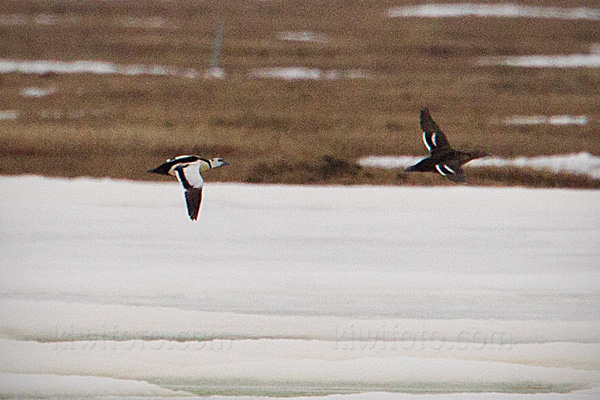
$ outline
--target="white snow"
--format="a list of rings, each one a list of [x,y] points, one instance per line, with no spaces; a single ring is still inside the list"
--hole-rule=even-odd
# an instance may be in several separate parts
[[[477,64],[493,66],[495,65],[516,67],[533,68],[596,68],[600,67],[600,54],[594,53],[592,54],[549,55],[504,56],[481,57],[477,60]]]
[[[227,75],[224,69],[220,67],[212,67],[205,71],[205,72],[203,76],[204,79],[225,79],[226,75]]]
[[[474,166],[493,167],[501,167],[510,166],[528,168],[532,168],[538,170],[548,170],[557,173],[563,172],[576,174],[587,175],[596,179],[600,179],[600,157],[592,155],[586,152],[576,153],[578,154],[559,155],[532,157],[518,157],[513,159],[493,158],[495,157],[473,160],[470,164]]]
[[[0,14],[0,25],[7,26],[14,26],[25,25],[27,22],[27,16],[26,16],[22,14]]]
[[[307,31],[285,31],[278,33],[278,38],[285,41],[308,42],[325,43],[329,42],[329,38],[327,34]]]
[[[586,175],[596,179],[600,179],[600,157],[584,152],[571,154],[530,157],[504,158],[500,157],[488,157],[471,161],[466,167],[506,167],[531,168],[538,170],[548,170],[557,173],[568,173]],[[360,165],[367,167],[390,169],[405,168],[416,163],[424,157],[406,156],[369,156],[362,158],[358,161]]]
[[[78,24],[81,20],[81,15],[67,15],[44,13],[38,14],[0,14],[0,25],[11,26],[37,25],[41,27],[58,25],[63,26],[69,24]],[[178,25],[173,21],[161,16],[145,16],[141,17],[127,16],[118,16],[109,21],[111,25],[119,27],[139,29],[145,29],[178,28]],[[106,20],[101,22],[106,25]]]
[[[192,393],[197,395],[226,394],[254,399],[267,395],[286,396],[337,394],[326,400],[407,399],[410,393],[425,393],[417,399],[528,399],[526,393],[537,393],[535,399],[594,399],[600,392],[600,223],[598,191],[509,188],[317,187],[207,183],[199,221],[189,221],[180,184],[84,179],[67,180],[25,176],[0,178],[4,201],[0,211],[0,397],[156,396]]]
[[[152,396],[171,397],[184,395],[188,393],[169,390],[144,382],[129,380],[120,380],[112,378],[88,376],[74,376],[50,374],[12,374],[0,373],[0,392],[3,397],[20,398],[46,398],[53,397],[60,398],[84,397],[93,398],[107,396],[141,396],[148,397]]]
[[[248,76],[252,79],[277,79],[290,81],[305,80],[319,80],[323,79],[327,80],[346,79],[371,79],[375,77],[372,74],[366,71],[358,69],[348,70],[322,70],[314,68],[298,67],[274,67],[272,68],[260,68],[252,70]]]
[[[397,7],[388,10],[385,14],[389,17],[411,17],[434,18],[448,18],[469,16],[482,17],[517,18],[542,18],[572,20],[600,20],[600,8],[567,8],[519,5],[510,3],[490,4],[459,3],[437,4],[433,3],[413,6]]]
[[[196,78],[200,75],[198,70],[191,68],[184,68],[171,66],[132,64],[134,65],[123,65],[102,61],[62,61],[40,60],[20,60],[0,59],[0,73],[46,74],[50,73],[63,74],[82,74],[80,73],[125,75],[132,76],[139,75],[172,76],[190,78]]]
[[[50,26],[55,25],[59,23],[59,18],[57,15],[51,14],[39,14],[34,17],[35,24],[42,25]]]
[[[121,26],[127,28],[156,29],[162,28],[166,26],[167,20],[161,16],[143,17],[121,16],[116,19],[115,25]]]
[[[274,67],[272,68],[261,68],[255,69],[250,72],[249,77],[253,79],[271,79],[294,80],[317,80],[322,78],[322,74],[321,70],[302,67]]]
[[[333,74],[338,74],[347,79],[373,79],[374,75],[366,71],[358,69],[352,69],[350,70],[343,71],[331,70],[326,72],[326,78],[329,78]]]
[[[50,73],[63,74],[81,74],[85,73],[105,75],[109,74],[133,76],[138,75],[169,76],[181,77],[193,79],[202,76],[207,79],[223,79],[226,75],[223,69],[217,67],[208,70],[202,74],[198,70],[191,68],[183,68],[171,66],[151,65],[121,65],[110,62],[98,61],[55,61],[43,60],[31,61],[0,59],[0,74],[16,73],[31,74],[46,74]],[[324,70],[302,67],[274,67],[252,69],[248,75],[252,79],[278,79],[291,81],[296,80],[317,80],[324,79],[328,80],[341,79],[371,79],[375,76],[369,72],[360,69],[340,70]]]
[[[62,119],[73,120],[80,119],[86,117],[99,117],[106,114],[108,112],[100,109],[96,110],[81,110],[83,109],[75,110],[49,109],[41,109],[38,115],[40,119],[57,120],[64,120]]]
[[[494,393],[490,394],[472,393],[448,394],[408,394],[398,393],[370,392],[358,394],[350,394],[319,396],[309,396],[293,397],[294,400],[466,400],[529,400],[533,399],[554,400],[576,399],[589,400],[596,400],[600,392],[591,390],[579,391],[571,395],[557,394],[538,394],[534,395],[528,394],[506,394]],[[289,397],[267,397],[237,396],[233,397],[227,396],[210,396],[208,400],[231,400],[234,398],[237,400],[289,400]]]
[[[48,109],[42,109],[32,115],[36,117],[47,120],[64,120],[62,119],[73,120],[80,119],[86,117],[100,117],[108,113],[110,111],[105,109],[89,110],[78,109],[74,110],[67,110],[52,108]],[[0,121],[5,120],[16,120],[21,116],[21,112],[18,110],[0,110]]]
[[[536,115],[530,116],[516,115],[505,119],[504,123],[508,125],[536,125],[545,124],[562,126],[567,125],[577,125],[584,126],[589,122],[589,118],[584,115],[572,116],[574,115],[550,115],[552,116]]]
[[[425,157],[419,156],[367,156],[358,160],[358,162],[361,166],[373,168],[392,169],[405,168],[415,164],[419,161]]]
[[[19,117],[20,113],[18,110],[0,110],[0,121],[7,120],[15,120]]]
[[[42,13],[38,14],[29,15],[23,14],[0,14],[0,26],[21,26],[31,24],[38,25],[42,27],[58,25],[71,24],[78,22],[79,18],[78,16],[64,15]]]
[[[39,98],[48,96],[57,92],[57,88],[55,87],[44,88],[34,87],[28,87],[26,88],[22,88],[19,92],[20,96],[26,97]]]

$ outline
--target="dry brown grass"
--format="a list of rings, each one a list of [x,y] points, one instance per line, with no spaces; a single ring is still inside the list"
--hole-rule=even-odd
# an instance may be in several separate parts
[[[600,69],[557,69],[541,70],[475,66],[473,60],[478,56],[521,54],[565,54],[586,51],[590,44],[600,42],[598,22],[518,19],[388,19],[383,11],[408,2],[398,1],[221,1],[88,2],[51,0],[27,1],[7,0],[0,3],[0,14],[27,15],[29,23],[21,26],[0,25],[0,53],[4,59],[110,60],[116,63],[170,65],[203,69],[208,65],[217,20],[225,20],[226,32],[221,64],[229,76],[225,81],[165,77],[74,75],[37,76],[18,74],[0,75],[0,110],[21,110],[18,121],[0,121],[0,174],[33,173],[55,176],[107,176],[136,179],[152,179],[144,171],[171,156],[187,153],[225,157],[233,166],[212,172],[210,180],[306,183],[448,184],[441,177],[427,174],[408,175],[397,171],[362,170],[355,174],[322,174],[324,155],[349,162],[366,155],[424,154],[418,128],[418,110],[425,103],[458,149],[480,148],[499,156],[529,156],[586,151],[600,155]],[[526,170],[469,170],[470,183],[492,185],[598,187],[596,180]],[[325,69],[366,69],[379,79],[294,82],[248,79],[250,68],[297,66]],[[592,122],[583,127],[507,126],[493,122],[515,114],[586,114]],[[300,43],[279,41],[276,33],[293,30],[324,32],[331,38],[330,43]],[[164,17],[165,27],[155,29],[127,28],[120,23],[124,17],[146,18],[155,16]],[[19,96],[19,89],[29,87],[57,87],[56,94],[38,99]],[[592,1],[539,1],[527,4],[566,6],[593,6]],[[57,16],[59,24],[47,26],[32,23],[33,16],[47,13]]]

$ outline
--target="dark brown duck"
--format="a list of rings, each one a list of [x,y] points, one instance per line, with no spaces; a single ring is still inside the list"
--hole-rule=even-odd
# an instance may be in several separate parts
[[[420,124],[423,131],[423,141],[431,155],[405,170],[408,172],[436,172],[444,176],[450,180],[459,183],[465,181],[465,176],[461,166],[474,159],[488,156],[490,155],[480,150],[468,151],[465,152],[452,149],[446,136],[440,129],[436,122],[432,118],[427,107],[420,110]]]

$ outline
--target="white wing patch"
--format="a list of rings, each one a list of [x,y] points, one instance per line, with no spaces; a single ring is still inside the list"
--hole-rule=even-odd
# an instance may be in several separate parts
[[[440,174],[444,176],[448,175],[446,174],[448,173],[445,173],[442,169],[440,165],[435,165],[435,167]]]
[[[183,172],[190,185],[195,188],[202,188],[204,181],[200,173],[200,162],[195,162],[189,164],[183,168]]]
[[[433,134],[432,137],[434,147],[437,147],[437,139],[438,135],[437,132]]]
[[[454,170],[447,165],[445,164],[439,164],[435,165],[436,170],[441,174],[441,175],[446,176],[449,174],[456,174],[455,170]]]
[[[195,163],[190,163],[184,166],[179,166],[175,169],[177,172],[176,176],[185,189],[187,190],[191,188],[201,189],[203,185],[204,181],[200,173],[200,162],[193,162]]]
[[[433,146],[429,143],[427,135],[427,132],[423,132],[423,140],[424,144],[428,150],[429,151],[431,151],[432,147]]]

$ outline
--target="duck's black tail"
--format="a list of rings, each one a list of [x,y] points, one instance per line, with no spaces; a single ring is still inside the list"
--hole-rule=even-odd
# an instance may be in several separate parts
[[[164,175],[169,175],[169,171],[171,166],[169,163],[165,163],[153,169],[150,169],[145,172],[150,173],[154,173]]]
[[[405,169],[406,172],[434,172],[435,170],[435,161],[430,157],[423,159],[416,164]]]

